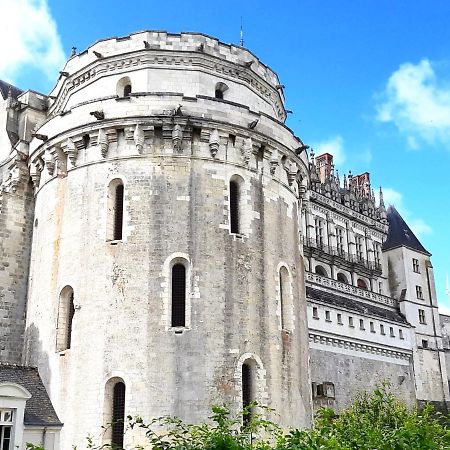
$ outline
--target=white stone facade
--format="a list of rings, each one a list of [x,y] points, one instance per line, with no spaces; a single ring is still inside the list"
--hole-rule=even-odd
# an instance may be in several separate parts
[[[235,411],[243,407],[245,387],[243,366],[248,364],[252,375],[250,397],[275,409],[272,418],[284,426],[309,426],[314,408],[325,404],[339,409],[349,404],[356,393],[386,378],[409,404],[429,400],[445,405],[449,398],[445,355],[429,254],[400,245],[382,249],[389,234],[384,205],[375,206],[367,173],[342,184],[334,174],[331,155],[308,159],[303,142],[286,127],[283,89],[275,73],[244,48],[224,44],[208,36],[190,33],[141,32],[126,37],[100,40],[82,53],[71,55],[49,97],[30,91],[4,96],[0,108],[0,145],[2,184],[0,229],[7,236],[0,245],[2,287],[17,286],[1,293],[0,362],[37,366],[63,427],[60,447],[83,446],[88,433],[99,443],[110,441],[111,434],[102,434],[101,427],[111,420],[114,384],[125,384],[125,414],[149,419],[170,413],[192,422],[206,419],[211,404],[227,402]],[[174,323],[174,267],[181,264],[185,278],[182,326]],[[125,434],[125,448],[143,443],[137,431]],[[423,275],[411,274],[411,259],[418,259]],[[423,300],[412,299],[411,291],[423,284]],[[119,185],[124,198],[118,202]]]

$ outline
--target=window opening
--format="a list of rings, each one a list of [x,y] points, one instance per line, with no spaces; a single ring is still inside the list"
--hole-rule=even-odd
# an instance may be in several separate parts
[[[317,307],[313,307],[313,314],[312,314],[314,319],[319,319],[318,313],[318,309]]]
[[[418,299],[423,299],[423,294],[422,287],[418,285],[416,285],[416,295]]]
[[[354,323],[353,318],[351,315],[349,318],[349,325],[350,327],[354,327]]]
[[[367,290],[367,285],[365,281],[361,279],[358,279],[357,282],[357,287],[363,289]]]
[[[422,340],[422,346],[425,350],[426,349],[429,347],[428,342],[428,340]]]
[[[67,330],[66,340],[67,344],[67,349],[71,349],[72,336],[73,320],[75,312],[74,303],[74,295],[73,290],[70,294],[69,299],[69,309],[68,313]]]
[[[413,266],[413,271],[416,273],[420,273],[419,263],[418,259],[413,258],[412,260]]]
[[[337,322],[340,326],[341,325],[343,324],[342,319],[342,314],[338,313],[337,316]]]
[[[385,331],[384,326],[383,324],[380,324],[380,333],[381,335],[385,335]]]
[[[346,276],[342,273],[338,273],[337,276],[337,281],[347,284],[348,284],[348,281]]]
[[[182,264],[175,264],[172,268],[172,283],[171,287],[172,299],[172,327],[185,327],[186,294],[186,267]]]
[[[339,228],[336,228],[337,249],[338,254],[340,255],[344,255],[345,251],[344,240],[344,231],[343,229],[338,227]]]
[[[292,326],[291,313],[292,315],[292,308],[290,291],[289,280],[289,275],[288,270],[283,265],[280,269],[279,274],[280,301],[281,311],[281,328],[284,330],[291,330]]]
[[[128,84],[124,86],[124,95],[122,96],[126,97],[129,97],[132,91],[132,87],[131,84]]]
[[[418,309],[419,323],[422,324],[426,324],[425,314],[425,310],[421,309]]]
[[[112,425],[112,444],[119,448],[123,448],[124,432],[125,404],[125,385],[123,382],[119,382],[114,385],[113,392]]]
[[[327,310],[325,312],[325,317],[326,321],[331,322],[331,319],[330,312],[331,311]]]
[[[123,184],[119,184],[116,188],[115,193],[115,204],[114,227],[114,240],[122,240],[123,224],[123,210],[124,192],[124,188]]]
[[[240,190],[238,182],[234,180],[231,180],[229,185],[230,205],[230,229],[231,233],[238,234],[240,233],[239,220],[240,222],[240,213],[239,208],[240,194],[239,190]]]
[[[317,245],[319,248],[323,247],[324,243],[324,221],[316,218],[315,221],[315,225],[316,241]]]
[[[254,399],[253,397],[252,374],[252,368],[249,363],[244,363],[242,366],[242,397],[243,409],[247,409]],[[243,414],[243,420],[244,426],[248,424],[252,416],[252,412],[250,408],[250,410]]]
[[[373,333],[375,333],[375,327],[374,322],[370,322],[370,331]]]
[[[327,274],[325,270],[322,266],[316,266],[315,269],[315,273],[321,276],[327,277]]]

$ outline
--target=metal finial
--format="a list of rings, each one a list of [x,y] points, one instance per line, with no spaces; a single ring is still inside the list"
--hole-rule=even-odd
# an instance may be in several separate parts
[[[71,57],[75,56],[76,54],[76,50],[77,50],[75,46],[73,46],[71,50]]]

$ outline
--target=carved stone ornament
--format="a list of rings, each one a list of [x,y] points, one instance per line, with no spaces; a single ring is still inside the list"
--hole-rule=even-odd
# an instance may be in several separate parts
[[[278,150],[277,152],[276,150],[272,152],[270,160],[270,173],[272,176],[274,175],[279,164],[279,159]]]
[[[72,166],[75,166],[78,153],[78,148],[74,141],[71,138],[67,138],[64,148],[64,151],[67,155],[70,162]]]
[[[139,154],[142,154],[144,145],[144,131],[141,125],[137,124],[134,131],[134,140],[136,148]]]
[[[55,165],[55,162],[53,158],[53,156],[49,150],[50,149],[47,149],[44,154],[43,158],[45,166],[50,176],[54,174]]]
[[[244,140],[242,148],[242,155],[244,163],[248,166],[250,159],[252,153],[253,143],[251,138],[249,137]]]
[[[297,166],[294,162],[290,161],[287,165],[286,163],[285,169],[287,173],[287,177],[289,186],[292,186],[296,178],[298,170]]]
[[[2,191],[15,193],[20,184],[24,182],[28,179],[28,170],[25,164],[20,161],[16,161],[12,167],[6,172],[1,185]]]
[[[102,157],[106,158],[109,146],[109,144],[107,136],[105,131],[104,128],[100,128],[98,133],[97,142],[100,148]]]
[[[209,144],[210,152],[213,158],[215,158],[219,148],[220,141],[219,134],[217,129],[215,129],[210,133]]]
[[[172,137],[173,147],[175,151],[180,153],[182,150],[182,145],[183,131],[180,125],[176,124],[173,129],[172,132]]]

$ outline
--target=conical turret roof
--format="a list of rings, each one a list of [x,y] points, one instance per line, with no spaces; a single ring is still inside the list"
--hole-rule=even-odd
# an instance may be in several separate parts
[[[407,224],[394,206],[391,205],[387,210],[387,219],[389,224],[389,228],[387,240],[383,243],[383,250],[387,250],[398,247],[404,246],[409,248],[431,256],[431,255],[423,246]]]

